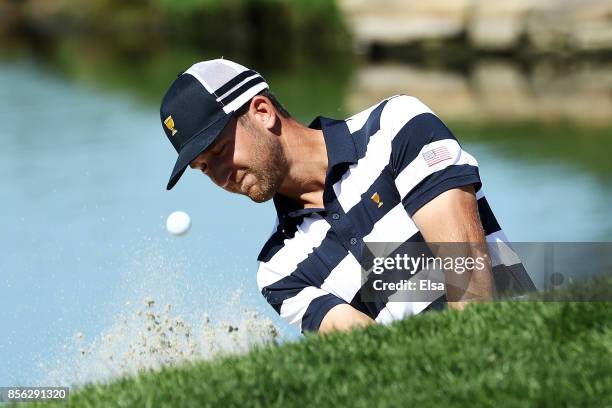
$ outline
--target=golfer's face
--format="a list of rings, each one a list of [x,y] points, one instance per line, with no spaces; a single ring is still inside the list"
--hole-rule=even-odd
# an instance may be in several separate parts
[[[287,165],[279,142],[276,136],[267,131],[254,120],[245,123],[233,118],[214,143],[190,163],[191,168],[200,170],[211,178],[213,182],[227,191],[248,196],[252,200],[256,202],[266,201],[273,197],[280,187],[287,172]]]
[[[233,118],[223,131],[211,146],[210,146],[190,163],[191,168],[200,170],[209,177],[217,185],[229,191],[236,192],[235,188],[238,183],[238,176],[237,168],[234,162],[236,120]]]
[[[249,191],[258,181],[254,174],[257,174],[256,164],[253,159],[256,154],[255,147],[251,142],[253,138],[251,134],[246,134],[247,130],[240,125],[236,119],[232,119],[213,144],[189,164],[192,168],[201,170],[205,174],[217,185],[227,191],[245,195],[249,195]]]

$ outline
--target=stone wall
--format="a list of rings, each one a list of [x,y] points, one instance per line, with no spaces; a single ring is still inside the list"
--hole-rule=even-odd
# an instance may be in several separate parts
[[[526,44],[537,51],[596,50],[612,50],[612,0],[505,0],[501,1],[483,0],[339,0],[340,5],[345,14],[358,44],[365,45],[374,43],[386,45],[408,44],[425,40],[441,40],[465,36],[470,45],[478,49],[497,50],[509,50]]]
[[[348,112],[357,112],[389,96],[401,93],[418,97],[445,120],[474,121],[555,121],[564,120],[591,125],[605,125],[612,122],[612,66],[608,64],[603,65],[579,64],[562,70],[545,62],[538,63],[528,73],[514,65],[501,61],[483,61],[477,63],[468,75],[446,70],[427,70],[420,67],[404,64],[390,63],[367,65],[356,70],[347,100]]]

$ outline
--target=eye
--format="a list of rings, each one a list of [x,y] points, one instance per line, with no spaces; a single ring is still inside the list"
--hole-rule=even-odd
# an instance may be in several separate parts
[[[227,144],[224,144],[223,146],[215,151],[211,152],[216,156],[218,156],[220,155],[225,151],[226,147]]]

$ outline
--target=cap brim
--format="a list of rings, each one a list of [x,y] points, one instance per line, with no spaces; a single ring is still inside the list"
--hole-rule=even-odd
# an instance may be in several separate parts
[[[180,150],[178,158],[176,162],[167,186],[167,190],[172,189],[184,172],[189,164],[209,146],[210,146],[227,125],[232,117],[232,115],[224,115],[218,120],[214,122],[208,127],[195,136],[184,146]]]

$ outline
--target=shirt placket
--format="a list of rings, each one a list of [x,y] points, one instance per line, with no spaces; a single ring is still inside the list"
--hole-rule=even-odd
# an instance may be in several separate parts
[[[363,241],[359,236],[352,223],[348,215],[344,211],[337,199],[334,202],[325,204],[326,212],[324,217],[329,224],[331,229],[335,232],[343,247],[353,254],[359,260],[362,252]]]

